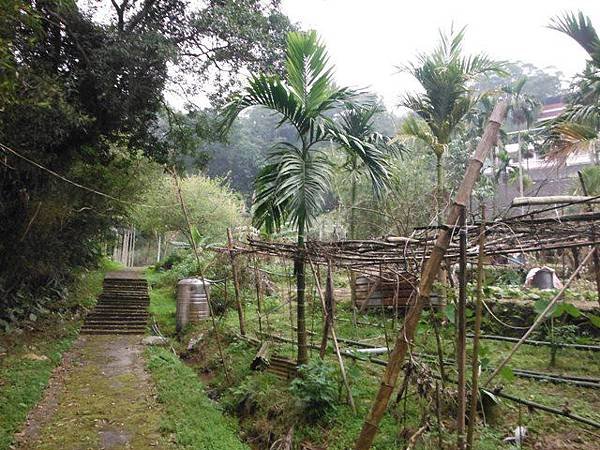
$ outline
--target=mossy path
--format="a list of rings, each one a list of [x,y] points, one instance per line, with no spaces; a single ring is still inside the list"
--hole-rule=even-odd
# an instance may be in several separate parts
[[[44,450],[131,449],[169,449],[174,447],[160,432],[161,409],[155,398],[154,388],[144,368],[143,349],[140,344],[140,336],[122,335],[94,336],[79,336],[71,350],[65,355],[63,363],[52,379],[44,399],[31,413],[21,437],[18,449]]]

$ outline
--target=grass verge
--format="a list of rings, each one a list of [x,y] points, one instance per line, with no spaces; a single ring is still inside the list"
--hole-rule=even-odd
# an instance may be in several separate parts
[[[149,348],[147,352],[148,367],[158,392],[158,400],[163,404],[164,414],[161,425],[162,431],[174,434],[176,445],[180,448],[215,450],[248,450],[247,446],[240,441],[237,427],[234,421],[224,416],[218,406],[209,399],[204,392],[203,387],[196,374],[177,357],[164,348]]]

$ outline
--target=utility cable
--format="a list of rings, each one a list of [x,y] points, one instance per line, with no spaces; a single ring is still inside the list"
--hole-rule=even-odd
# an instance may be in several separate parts
[[[2,150],[6,153],[9,153],[46,172],[62,181],[72,185],[78,188],[105,198],[130,206],[138,206],[148,208],[169,208],[176,207],[176,204],[168,205],[151,205],[140,203],[123,200],[95,189],[83,185],[77,182],[71,180],[44,166],[1,143],[0,144],[0,150]]]

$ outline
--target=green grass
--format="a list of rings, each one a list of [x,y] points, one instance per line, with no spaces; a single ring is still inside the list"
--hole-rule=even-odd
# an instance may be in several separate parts
[[[3,361],[0,370],[0,449],[5,450],[11,447],[14,433],[18,431],[25,419],[29,411],[40,399],[53,370],[60,362],[62,353],[70,347],[78,329],[71,326],[63,338],[46,343],[37,341],[9,356]],[[27,359],[27,355],[42,355],[49,359],[36,361]]]
[[[164,348],[150,348],[147,352],[148,366],[158,392],[158,400],[163,404],[164,414],[161,425],[162,431],[174,434],[176,445],[180,448],[215,450],[224,450],[249,449],[240,440],[235,422],[224,416],[218,406],[209,399],[203,390],[203,386],[192,369],[183,364],[180,359]]]
[[[0,345],[8,355],[0,361],[0,450],[5,450],[11,447],[14,435],[21,427],[30,409],[36,405],[41,398],[53,370],[60,363],[63,352],[69,349],[78,332],[81,322],[76,318],[67,318],[53,314],[36,324],[36,329],[18,334],[0,334]],[[106,264],[99,270],[82,274],[65,301],[72,306],[78,305],[91,306],[100,292],[104,272],[118,267],[113,264]]]
[[[358,413],[354,415],[345,401],[343,391],[333,412],[316,424],[305,423],[286,383],[266,374],[249,370],[250,361],[256,350],[253,346],[241,343],[230,337],[223,340],[231,381],[226,383],[209,321],[187,329],[185,336],[202,332],[206,335],[201,348],[188,356],[187,364],[192,367],[229,414],[237,416],[243,436],[250,442],[263,443],[267,436],[283,437],[294,424],[294,444],[308,443],[334,450],[352,448],[378,388],[383,367],[346,360]],[[517,424],[521,413],[522,423],[530,427],[533,442],[546,443],[545,438],[562,442],[564,433],[577,435],[584,444],[590,444],[593,438],[580,432],[580,425],[566,419],[542,413],[531,413],[508,401],[503,401],[497,410],[498,420],[487,427],[477,426],[476,449],[498,449],[502,440]],[[401,405],[391,408],[384,417],[373,448],[381,449],[405,448],[408,437],[418,428],[423,411],[429,411],[431,430],[424,434],[417,445],[419,449],[438,449],[438,432],[431,405],[427,406],[427,398],[421,397],[415,384],[410,388],[406,419]],[[510,383],[498,378],[498,384],[505,384],[505,392],[560,408],[566,399],[579,414],[596,419],[600,397],[594,390],[549,384],[518,378]],[[547,348],[523,346],[510,363],[511,367],[585,375],[598,376],[599,353],[559,350],[557,368],[548,368],[549,352]],[[263,311],[270,310],[268,322],[263,314],[262,329],[295,340],[295,332],[291,331],[289,306],[283,304],[282,294],[287,295],[288,286],[281,282],[272,296],[263,298]],[[354,327],[350,321],[351,311],[346,300],[338,299],[336,316],[341,319],[336,324],[337,336],[358,340],[367,339],[369,343],[384,346],[386,341],[383,328],[371,326]],[[164,322],[167,331],[175,310],[174,289],[156,289],[152,299],[158,322]],[[242,291],[245,305],[246,332],[253,337],[259,331],[255,293],[247,283]],[[307,328],[316,333],[308,339],[318,345],[322,326],[322,315],[315,291],[310,289],[308,295],[316,300],[307,304]],[[453,387],[448,385],[448,404],[442,413],[444,446],[450,448],[455,442],[454,424],[455,410],[451,399]],[[388,336],[394,338],[403,319],[392,321],[391,317],[377,310],[360,315],[359,320],[374,323],[386,323]],[[424,320],[420,326],[415,351],[435,354],[435,341],[428,321]],[[489,363],[496,366],[514,344],[483,340],[482,345],[488,348]],[[442,327],[445,356],[455,358],[453,326],[447,324]],[[224,333],[239,331],[237,315],[232,308],[220,322]],[[273,352],[294,359],[296,350],[292,344],[273,343]],[[331,364],[336,364],[331,348],[327,358]],[[455,378],[455,369],[447,368],[448,372]],[[318,351],[313,350],[311,358],[317,358]]]
[[[176,311],[176,304],[173,289],[166,287],[159,288],[153,288],[151,292],[151,301],[149,309],[150,313],[157,323],[161,331],[164,335],[171,336],[175,334],[176,330],[176,319],[175,315]]]

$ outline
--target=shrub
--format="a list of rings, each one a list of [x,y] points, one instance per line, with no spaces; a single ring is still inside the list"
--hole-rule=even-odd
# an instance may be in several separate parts
[[[300,377],[294,380],[290,387],[290,391],[299,401],[304,414],[308,421],[315,421],[327,416],[335,407],[335,403],[337,395],[337,384],[336,369],[319,359],[311,361],[307,364],[300,367],[299,372]]]

